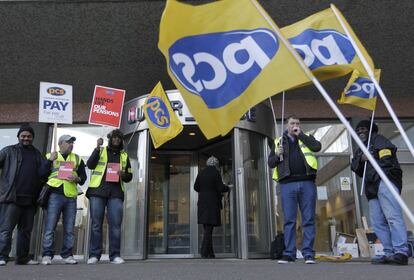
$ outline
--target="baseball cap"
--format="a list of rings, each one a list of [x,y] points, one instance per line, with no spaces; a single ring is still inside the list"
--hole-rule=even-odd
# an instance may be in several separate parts
[[[67,135],[63,135],[59,137],[58,144],[62,144],[60,143],[65,142],[72,141],[70,142],[76,141],[76,137],[71,136],[66,134]]]

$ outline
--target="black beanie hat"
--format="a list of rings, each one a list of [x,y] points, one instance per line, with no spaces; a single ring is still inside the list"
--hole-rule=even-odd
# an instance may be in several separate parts
[[[110,139],[115,136],[117,136],[121,139],[123,140],[124,136],[121,130],[119,129],[114,129],[114,130],[110,132],[107,136],[108,139]]]
[[[367,120],[363,120],[359,122],[356,127],[355,130],[357,130],[361,127],[364,127],[369,131],[371,123],[371,121]],[[373,125],[372,130],[373,133],[377,133],[378,131],[378,127],[374,121]]]
[[[33,128],[28,124],[23,124],[19,129],[18,134],[17,132],[17,137],[19,137],[20,133],[24,131],[27,131],[31,133],[34,139],[35,135]]]

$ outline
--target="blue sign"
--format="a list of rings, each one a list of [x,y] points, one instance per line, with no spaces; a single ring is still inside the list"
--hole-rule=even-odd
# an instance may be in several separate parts
[[[297,36],[289,39],[292,45],[300,55],[308,67],[313,70],[322,66],[339,65],[343,65],[350,64],[355,57],[356,53],[350,41],[347,36],[334,30],[321,30],[307,29]]]
[[[167,109],[166,105],[161,98],[157,97],[152,97],[148,99],[146,108],[148,116],[149,116],[150,120],[156,127],[165,129],[169,127],[170,125],[170,117],[168,109]]]
[[[279,47],[279,43],[276,35],[269,29],[260,28],[253,30],[238,30],[227,32],[214,33],[185,37],[179,40],[172,45],[169,50],[169,66],[171,71],[184,88],[202,98],[208,108],[219,108],[224,106],[241,95],[277,53]]]

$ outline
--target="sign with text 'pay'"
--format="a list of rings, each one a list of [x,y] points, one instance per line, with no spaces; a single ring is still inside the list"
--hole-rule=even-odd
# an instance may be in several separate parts
[[[39,122],[47,123],[51,123],[72,124],[72,86],[70,85],[52,83],[44,82],[40,82],[39,99]]]
[[[121,120],[123,106],[125,94],[125,90],[112,88],[101,86],[96,85],[95,88],[89,118],[89,124],[103,125],[108,126],[119,128]]]

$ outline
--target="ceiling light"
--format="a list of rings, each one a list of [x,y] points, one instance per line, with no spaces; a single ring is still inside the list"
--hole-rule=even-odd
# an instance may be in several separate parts
[[[189,132],[190,137],[191,136],[195,136],[197,134],[194,132]]]
[[[154,156],[151,156],[151,159],[156,159],[158,157]]]

